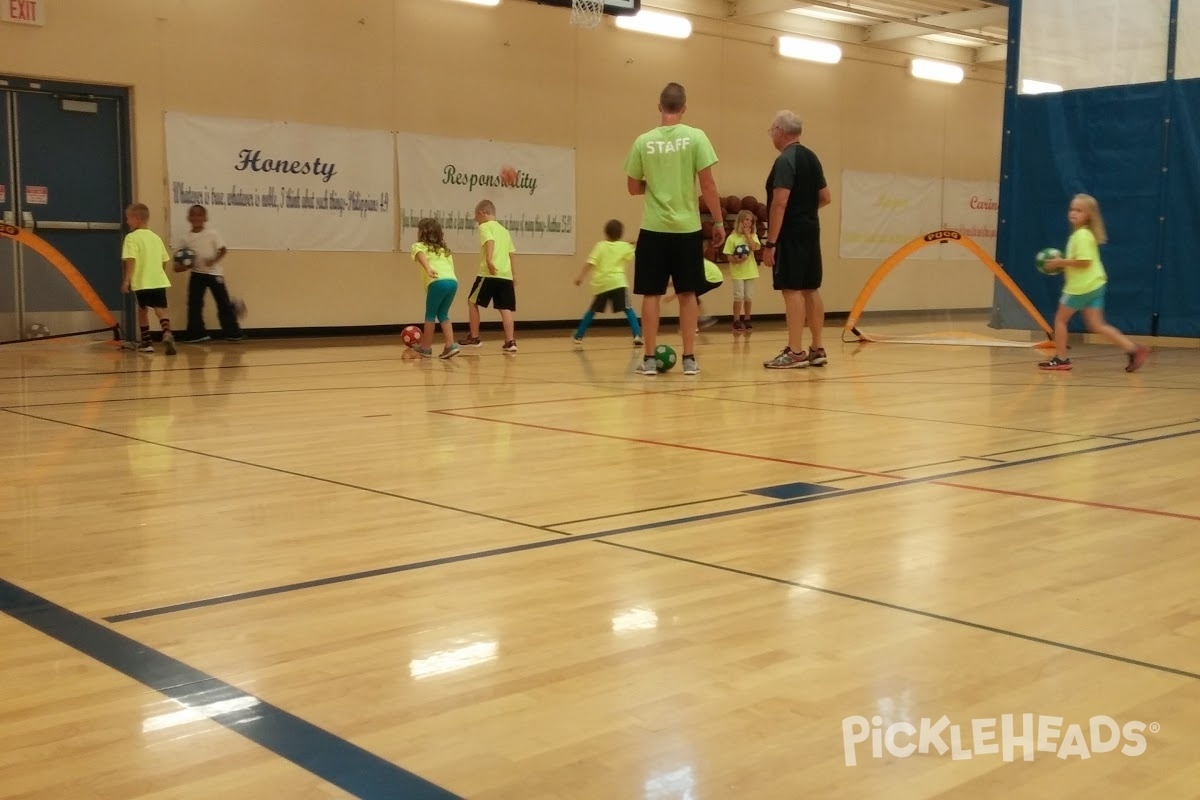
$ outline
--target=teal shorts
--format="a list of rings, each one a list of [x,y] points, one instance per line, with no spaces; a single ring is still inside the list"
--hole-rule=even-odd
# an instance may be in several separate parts
[[[1103,310],[1104,306],[1105,290],[1105,286],[1101,287],[1085,294],[1077,295],[1063,294],[1060,300],[1060,304],[1076,311],[1091,309]]]

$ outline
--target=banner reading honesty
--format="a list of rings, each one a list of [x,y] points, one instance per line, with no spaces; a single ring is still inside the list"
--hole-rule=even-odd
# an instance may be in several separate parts
[[[994,256],[996,243],[998,212],[998,185],[993,181],[976,181],[845,171],[843,175],[840,255],[844,258],[860,258],[882,260],[913,239],[938,229],[956,230],[976,241],[985,251]],[[924,248],[910,258],[924,260],[960,260],[967,257],[956,248]]]
[[[427,216],[441,221],[448,246],[457,253],[478,252],[479,244],[473,208],[484,198],[496,204],[498,221],[510,231],[518,254],[574,254],[576,250],[575,219],[575,150],[558,147],[399,133],[396,137],[401,202],[401,249],[405,251],[416,241],[418,220]]]
[[[230,249],[334,251],[393,251],[395,247],[395,209],[392,199],[395,160],[391,132],[335,128],[293,123],[205,117],[173,113],[166,114],[166,136],[171,212],[171,241],[175,241],[188,229],[187,210],[194,203],[207,207],[211,226],[220,231]]]

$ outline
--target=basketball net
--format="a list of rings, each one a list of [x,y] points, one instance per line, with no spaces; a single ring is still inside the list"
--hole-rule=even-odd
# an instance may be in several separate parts
[[[601,22],[603,15],[604,4],[603,0],[572,0],[570,23],[575,26],[587,29],[596,28]]]

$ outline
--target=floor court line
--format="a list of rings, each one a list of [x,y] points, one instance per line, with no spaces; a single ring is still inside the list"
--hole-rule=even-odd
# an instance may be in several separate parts
[[[1139,433],[1143,432],[1193,423],[1200,422],[1200,418],[1194,418],[1174,423],[1169,423],[1131,430],[1117,432],[1109,435],[1112,437],[1123,437],[1133,433]]]
[[[1022,432],[1061,436],[1074,436],[1069,434],[1010,426],[995,425],[949,420],[933,419],[901,415],[892,415],[883,413],[790,404],[722,397],[706,397],[696,393],[689,396],[699,399],[709,399],[724,402],[732,402],[828,413],[868,416],[886,419],[913,421],[949,425]],[[1115,436],[1092,436],[1084,438],[1122,438]],[[735,387],[710,387],[715,388],[737,388]]]
[[[404,350],[401,355],[360,359],[347,359],[247,364],[215,364],[200,366],[177,366],[178,362],[174,362],[167,368],[153,372],[171,372],[202,371],[232,369],[257,369],[294,366],[323,366],[331,364],[356,364],[395,361],[402,359]],[[36,375],[22,375],[0,376],[0,381],[35,380],[61,378],[118,375],[144,375],[145,371],[138,369],[124,369],[108,371],[82,371]],[[245,343],[228,345],[231,349],[225,352],[256,352]],[[607,352],[629,349],[615,346],[607,348],[590,348],[596,352]],[[571,350],[563,349],[547,351],[538,354],[553,354],[575,352]],[[470,353],[468,357],[504,355],[503,353]],[[365,346],[398,346],[393,342],[378,342]],[[140,364],[148,362],[125,360],[129,364]],[[196,345],[182,345],[190,349]]]
[[[320,482],[336,486],[407,501],[427,506],[562,536],[569,534],[546,527],[452,506],[421,498],[409,496],[328,478],[276,467],[148,440],[130,435],[76,423],[52,419],[9,408],[0,410],[13,415],[41,421],[80,429],[137,442],[161,447],[175,451],[243,466],[271,471],[276,473]]]
[[[1039,456],[1017,461],[997,463],[944,474],[913,478],[744,507],[640,524],[585,534],[566,535],[558,538],[496,548],[434,559],[315,579],[297,583],[264,588],[153,608],[131,611],[105,617],[106,622],[115,623],[158,616],[357,580],[535,550],[561,545],[720,519],[790,506],[860,495],[902,487],[933,483],[970,475],[1179,438],[1200,434],[1199,430],[1166,434],[1156,437],[1112,443],[1085,450]]]
[[[1196,515],[1141,507],[1136,507],[1093,501],[1080,500],[1020,491],[970,485],[944,481],[933,481],[934,485],[964,489],[1014,497],[1018,497],[1069,504],[1079,505],[1095,508],[1152,515],[1194,521],[1200,521],[1200,515]]]
[[[548,527],[555,528],[612,518],[637,515],[657,511],[666,510],[734,499],[743,498],[744,492],[725,496],[677,503],[617,513],[601,515],[587,518],[550,523]]]
[[[857,475],[900,480],[900,476],[842,467],[838,467],[777,457],[759,455],[679,443],[665,442],[611,434],[598,433],[518,421],[505,420],[447,411],[432,410],[430,413],[454,417],[515,426],[560,433],[572,434],[639,444],[664,447],[782,464],[820,469]]]
[[[889,609],[1004,636],[1044,645],[1188,678],[1200,680],[1200,674],[1176,668],[1023,633],[859,595],[732,567],[698,560],[628,544],[600,540],[600,543],[622,549],[659,557],[741,576],[762,580]]]
[[[388,800],[399,797],[414,800],[462,800],[456,795],[354,744],[216,678],[41,597],[13,583],[0,579],[0,612],[205,717],[362,800]]]

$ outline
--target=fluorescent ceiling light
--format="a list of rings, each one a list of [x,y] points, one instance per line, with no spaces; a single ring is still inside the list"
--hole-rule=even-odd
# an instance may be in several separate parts
[[[964,70],[959,66],[953,64],[925,59],[914,59],[911,63],[911,73],[914,77],[941,82],[955,84],[960,83],[964,77]]]
[[[461,0],[461,2],[466,2],[478,5],[485,6],[497,6],[501,0]]]
[[[841,60],[842,52],[840,47],[835,44],[809,39],[786,36],[781,36],[778,40],[778,51],[780,55],[785,57],[829,64],[836,64]]]
[[[1021,94],[1032,94],[1055,93],[1063,91],[1063,87],[1056,84],[1027,79],[1023,79],[1021,86]]]
[[[691,22],[686,18],[677,15],[660,13],[643,9],[635,15],[616,17],[616,23],[617,27],[629,30],[681,39],[689,38],[692,30]]]

